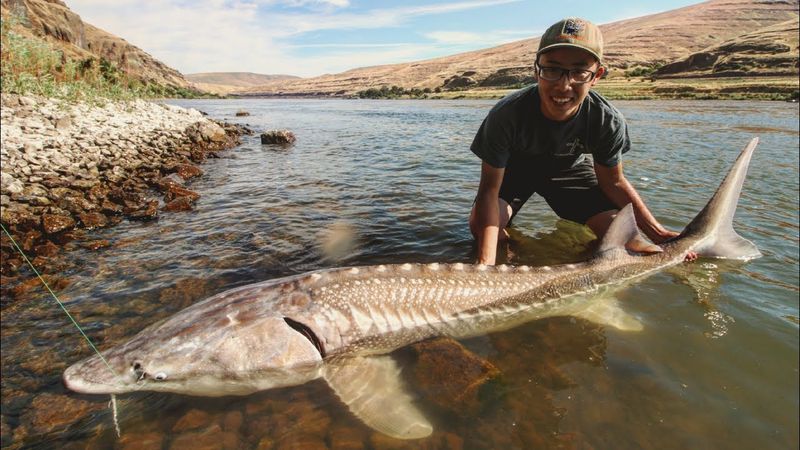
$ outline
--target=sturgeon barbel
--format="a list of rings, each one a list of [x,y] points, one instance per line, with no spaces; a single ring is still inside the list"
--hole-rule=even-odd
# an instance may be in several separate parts
[[[96,354],[66,369],[63,379],[68,388],[81,393],[114,394],[143,390],[161,391],[202,396],[243,395],[271,388],[301,384],[322,377],[356,416],[370,426],[390,436],[407,439],[424,437],[432,433],[432,427],[404,388],[396,362],[387,354],[406,345],[435,336],[462,338],[505,329],[542,317],[574,315],[629,331],[642,328],[638,321],[621,310],[613,299],[598,299],[597,291],[681,263],[691,250],[703,256],[745,259],[761,256],[755,245],[736,234],[731,224],[751,156],[758,142],[757,137],[747,145],[707,205],[676,239],[664,244],[662,253],[647,255],[631,254],[623,246],[638,233],[631,204],[618,213],[594,256],[585,262],[547,267],[470,265],[466,264],[406,264],[328,269],[239,287],[205,299],[144,330],[127,342],[102,352],[110,367]]]

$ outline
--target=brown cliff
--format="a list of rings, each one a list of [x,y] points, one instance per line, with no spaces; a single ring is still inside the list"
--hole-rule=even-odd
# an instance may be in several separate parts
[[[180,88],[190,88],[191,84],[176,70],[169,67],[137,47],[114,35],[82,21],[80,16],[70,10],[62,0],[1,0],[0,4],[4,21],[11,15],[18,17],[29,32],[43,38],[65,53],[66,57],[79,60],[90,58],[102,58],[114,63],[123,71],[142,81]]]

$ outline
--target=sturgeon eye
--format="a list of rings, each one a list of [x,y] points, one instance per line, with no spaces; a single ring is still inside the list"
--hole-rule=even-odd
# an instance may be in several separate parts
[[[157,381],[162,381],[166,379],[167,377],[167,376],[164,372],[160,372],[155,374],[154,379]]]

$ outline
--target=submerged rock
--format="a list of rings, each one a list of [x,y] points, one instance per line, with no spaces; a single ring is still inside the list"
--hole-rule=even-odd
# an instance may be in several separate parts
[[[87,213],[79,214],[79,218],[84,228],[91,230],[97,228],[102,228],[108,225],[109,221],[107,217],[103,214],[98,212],[91,212]]]
[[[25,426],[29,435],[36,435],[48,433],[60,429],[64,429],[93,412],[106,408],[107,398],[97,403],[77,399],[63,395],[45,393],[34,398],[29,409],[23,414],[20,420],[21,426]]]
[[[260,135],[261,143],[264,144],[275,144],[288,145],[293,144],[296,140],[294,133],[288,130],[271,130]]]
[[[417,359],[412,372],[416,384],[425,394],[425,398],[443,409],[458,415],[471,415],[477,413],[481,407],[479,395],[481,387],[491,380],[499,376],[500,372],[494,365],[471,352],[451,338],[437,338],[418,343],[411,346],[417,354]]]
[[[174,199],[165,204],[162,209],[163,211],[172,212],[187,211],[192,210],[195,202],[194,198],[187,196],[182,196]]]
[[[184,180],[189,180],[189,179],[201,176],[203,172],[200,168],[194,165],[190,164],[181,164],[175,167],[177,175],[181,177]]]

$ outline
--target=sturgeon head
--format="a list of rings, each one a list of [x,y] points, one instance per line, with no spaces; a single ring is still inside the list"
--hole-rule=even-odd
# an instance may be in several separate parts
[[[142,390],[169,392],[203,396],[242,395],[266,389],[301,384],[318,377],[322,356],[312,338],[305,333],[301,325],[294,323],[275,310],[273,299],[282,293],[268,282],[227,291],[209,298],[161,322],[146,328],[129,341],[96,355],[72,365],[64,372],[63,379],[67,388],[81,393],[100,394],[114,394]]]

